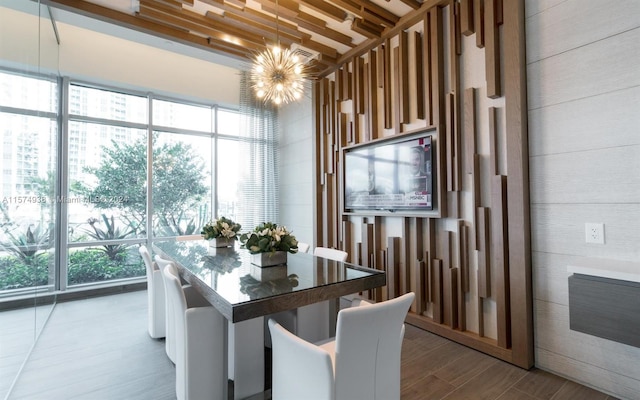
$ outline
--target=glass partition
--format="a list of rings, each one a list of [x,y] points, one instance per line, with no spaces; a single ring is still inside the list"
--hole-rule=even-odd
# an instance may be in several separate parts
[[[7,398],[22,366],[43,327],[55,303],[56,225],[57,208],[54,197],[58,186],[56,168],[59,141],[58,108],[58,45],[47,7],[41,6],[39,1],[0,0],[0,64],[8,73],[0,73],[0,151],[2,155],[2,170],[0,174],[0,392],[0,398]]]

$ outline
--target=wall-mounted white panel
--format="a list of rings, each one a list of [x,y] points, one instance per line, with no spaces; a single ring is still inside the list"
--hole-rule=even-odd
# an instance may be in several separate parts
[[[637,261],[640,257],[640,230],[637,225],[640,220],[640,204],[533,204],[531,208],[532,242],[532,250],[541,252],[565,255],[615,259],[625,261]],[[605,245],[585,243],[585,222],[595,222],[604,222]]]
[[[569,0],[558,4],[545,12],[534,15],[527,19],[526,27],[527,47],[527,64],[556,55],[629,30],[640,27],[640,1],[619,1],[613,2],[599,1]]]
[[[541,203],[640,203],[640,144],[630,146],[603,148],[597,150],[530,157],[531,203]]]
[[[529,155],[532,156],[571,152],[619,146],[640,145],[640,86],[629,88],[533,110],[529,114]]]
[[[530,110],[538,108],[640,85],[640,74],[637,69],[640,64],[640,53],[637,46],[640,41],[640,28],[609,37],[595,42],[528,65],[527,71],[528,87],[528,106]]]

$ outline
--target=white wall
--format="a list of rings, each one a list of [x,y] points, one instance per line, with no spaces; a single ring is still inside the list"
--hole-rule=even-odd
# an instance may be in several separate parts
[[[567,264],[583,258],[598,258],[606,268],[608,260],[640,261],[640,66],[640,0],[526,0],[526,21],[532,244],[533,256],[536,366],[625,399],[640,399],[640,349],[569,330]],[[604,222],[606,243],[602,245],[585,243],[585,222]]]
[[[13,38],[30,38],[39,33],[33,30],[35,15],[2,7],[4,2],[0,4],[0,22],[2,37],[2,55],[0,63],[12,67],[27,63],[41,66],[41,70],[69,77],[123,88],[148,91],[193,101],[213,103],[230,107],[237,107],[239,103],[239,87],[240,77],[238,69],[206,61],[210,56],[208,52],[191,49],[192,56],[179,54],[182,45],[157,39],[164,47],[175,50],[171,51],[140,43],[148,40],[147,35],[127,29],[110,26],[110,31],[127,39],[79,27],[58,21],[56,25],[59,33],[60,45],[56,43],[51,24],[47,23],[40,26],[41,31],[49,33],[41,44],[40,58],[26,59],[24,50],[21,46],[22,40],[9,40]],[[60,18],[67,16],[54,8],[54,16]],[[93,28],[108,24],[93,20]],[[37,48],[27,54],[38,55]],[[30,41],[26,43],[39,43]]]
[[[313,127],[311,93],[309,89],[301,101],[282,106],[279,112],[280,134],[280,159],[279,172],[280,184],[279,203],[280,223],[288,227],[299,241],[311,244],[311,252],[314,247],[313,227],[314,183],[313,160]]]

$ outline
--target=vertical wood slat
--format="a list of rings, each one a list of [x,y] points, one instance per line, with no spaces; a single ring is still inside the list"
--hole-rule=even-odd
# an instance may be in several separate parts
[[[466,227],[464,220],[458,220],[457,235],[457,278],[455,283],[457,291],[457,315],[458,319],[457,326],[460,330],[465,331],[466,329],[466,303],[465,292],[465,283],[468,283],[468,258],[466,257],[468,248],[467,244]]]
[[[456,191],[447,192],[446,201],[447,199],[447,216],[450,218],[460,218],[460,193],[462,192]]]
[[[339,224],[338,225],[337,206],[337,177],[334,173],[333,175],[329,176],[327,184],[327,194],[329,201],[327,202],[329,207],[327,215],[327,221],[331,221],[331,226],[327,230],[329,234],[327,241],[328,247],[338,248],[339,244],[338,242],[339,238],[337,233]]]
[[[460,18],[460,5],[457,0],[452,0],[451,5],[452,5],[453,17],[451,26],[453,29],[451,32],[453,40],[454,48],[454,55],[461,55],[462,51],[461,46],[461,31],[460,27],[461,23]]]
[[[431,39],[431,21],[428,12],[423,21],[423,51],[424,65],[423,69],[424,81],[425,86],[422,95],[424,99],[425,109],[425,118],[427,126],[432,125],[433,121],[432,93],[433,93],[432,59],[431,46],[432,46]]]
[[[464,92],[464,141],[466,145],[466,150],[465,171],[469,174],[473,173],[474,157],[476,153],[477,144],[476,139],[476,88],[467,88]]]
[[[385,271],[386,275],[388,268],[386,252],[385,250],[378,250],[376,253],[376,260],[377,258],[376,265],[378,270]],[[386,284],[385,286],[376,288],[374,289],[375,297],[376,301],[385,301],[389,299],[388,294],[388,288]]]
[[[416,286],[415,296],[416,313],[420,315],[426,310],[425,291],[425,266],[429,264],[423,260],[417,260],[415,268]]]
[[[474,163],[472,179],[473,190],[472,194],[473,210],[474,210],[473,215],[474,233],[473,237],[474,241],[473,249],[478,250],[479,248],[479,243],[480,231],[478,227],[477,218],[477,214],[476,210],[481,207],[482,201],[481,203],[480,166],[481,156],[478,154],[474,154]]]
[[[425,91],[424,78],[424,69],[423,42],[421,32],[415,31],[414,36],[415,72],[416,79],[415,86],[416,95],[417,119],[425,119],[425,108],[424,95]]]
[[[531,242],[529,188],[529,157],[528,153],[526,75],[525,32],[525,8],[524,1],[505,1],[503,5],[503,11],[505,98],[505,123],[507,158],[506,163],[509,179],[507,188],[508,212],[509,271],[512,338],[512,362],[522,368],[529,368],[534,365],[533,306],[531,259]]]
[[[331,131],[334,135],[337,134],[337,126],[338,122],[337,115],[338,110],[337,109],[337,103],[335,99],[336,95],[336,88],[334,80],[329,80],[329,101],[330,107]]]
[[[443,286],[445,291],[444,300],[445,323],[453,329],[459,328],[458,327],[458,269],[457,268],[443,268]]]
[[[373,250],[374,233],[373,228],[373,224],[365,222],[362,225],[362,232],[361,245],[362,249],[361,258],[361,265],[368,268],[372,268],[371,262],[371,258]]]
[[[354,88],[353,86],[354,93],[355,111],[354,115],[357,114],[365,114],[364,79],[363,75],[364,67],[364,62],[362,57],[355,57],[353,62],[354,72]]]
[[[492,98],[496,98],[500,97],[502,92],[500,78],[500,60],[499,33],[496,21],[496,17],[495,0],[485,0],[484,6],[485,8],[484,20],[485,24],[485,69],[487,88],[487,97]]]
[[[460,11],[461,33],[467,36],[471,35],[475,32],[474,27],[474,19],[473,6],[474,0],[460,0]]]
[[[489,209],[485,207],[479,207],[477,210],[478,244],[478,282],[477,280],[479,297],[486,298],[491,296],[491,284],[490,244],[489,227],[490,223],[489,214]]]
[[[354,57],[349,63],[351,67],[351,78],[350,82],[351,90],[351,97],[352,115],[355,120],[360,112],[360,108],[359,88],[361,81],[361,79],[359,75],[360,71],[358,67],[358,62],[360,59],[360,57]]]
[[[461,284],[462,293],[469,293],[469,280],[470,262],[469,253],[470,249],[469,242],[469,227],[465,225],[463,221],[459,221],[459,261]]]
[[[453,267],[452,252],[452,231],[443,231],[441,237],[441,252],[438,257],[442,260],[443,269],[448,269]]]
[[[342,113],[338,113],[339,124],[340,140],[340,144],[342,148],[349,144],[353,144],[353,139],[350,134],[349,129],[348,118],[349,118],[348,114]]]
[[[392,73],[391,58],[392,52],[390,39],[386,39],[384,46],[384,85],[383,89],[384,99],[384,128],[389,129],[393,127],[392,107],[393,103],[392,90]]]
[[[423,256],[425,270],[424,271],[424,286],[423,284],[424,294],[425,306],[429,303],[433,302],[432,287],[433,287],[432,270],[432,255],[428,251],[424,251],[424,258]]]
[[[342,226],[342,230],[343,234],[342,239],[342,249],[348,253],[346,262],[354,263],[355,259],[351,251],[352,235],[352,224],[347,217],[343,217]]]
[[[445,135],[444,139],[445,145],[445,153],[446,157],[445,161],[446,165],[446,179],[447,183],[446,187],[447,191],[454,191],[454,148],[453,137],[454,133],[453,102],[453,94],[449,92],[446,96],[445,109],[445,113],[446,117],[445,122]]]
[[[443,310],[443,270],[442,261],[438,259],[432,259],[432,271],[431,275],[432,281],[432,288],[431,288],[433,308],[433,320],[437,323],[442,324],[444,319]]]
[[[414,281],[412,275],[413,272],[412,267],[411,246],[412,240],[410,218],[405,216],[402,220],[402,236],[405,240],[402,243],[402,249],[401,247],[402,254],[403,270],[404,274],[402,277],[403,281],[401,285],[403,286],[403,294],[413,290]]]
[[[367,114],[369,122],[370,136],[371,140],[379,139],[380,135],[378,121],[378,85],[375,80],[369,85],[368,102],[368,107]],[[369,71],[368,75],[371,81],[378,78],[379,74],[378,55],[377,51],[369,50],[368,72]]]
[[[399,92],[398,99],[399,97],[399,104],[400,123],[410,123],[410,102],[409,97],[410,93],[409,84],[409,49],[408,32],[403,30],[398,35],[399,42],[398,51],[398,63],[399,77],[398,75],[399,84],[397,89]]]
[[[384,88],[385,78],[385,69],[388,67],[385,63],[386,58],[385,57],[385,44],[380,44],[377,48],[376,52],[377,66],[376,68],[377,72],[377,76],[376,80],[378,88]]]
[[[400,292],[400,267],[401,259],[400,254],[401,238],[397,237],[387,237],[387,285],[389,298],[394,298],[399,296]]]
[[[503,8],[503,0],[495,0],[495,4],[496,24],[498,25],[502,25],[504,21]]]
[[[371,101],[370,96],[372,83],[370,79],[370,70],[368,64],[362,64],[361,73],[363,78],[362,81],[362,97],[364,120],[364,127],[363,132],[364,136],[363,141],[367,142],[371,141],[372,136],[371,129],[371,124],[370,113]]]
[[[336,101],[340,102],[341,101],[343,100],[342,95],[343,97],[343,73],[342,68],[338,70],[337,70],[335,74],[336,94]]]
[[[341,97],[343,101],[351,99],[351,74],[349,70],[350,63],[344,63],[342,70],[342,86],[343,92]]]
[[[414,278],[413,283],[414,291],[416,294],[416,313],[421,314],[425,311],[426,307],[425,294],[425,266],[429,265],[427,260],[423,258],[424,256],[424,229],[423,218],[417,217],[413,219],[414,221],[414,233],[415,235],[414,242],[416,246],[415,251],[415,266],[413,276]]]
[[[427,281],[429,293],[427,298],[428,298],[430,302],[434,302],[433,286],[432,263],[431,259],[436,258],[436,219],[429,218],[425,221],[426,223],[427,239],[425,243],[426,250],[425,253],[425,259],[429,261],[428,279]]]
[[[394,82],[393,97],[392,118],[393,122],[392,125],[394,130],[394,134],[400,134],[402,125],[401,116],[401,88],[400,90],[401,83],[400,60],[400,54],[399,47],[395,47],[393,50],[393,84]]]
[[[449,5],[449,72],[450,88],[449,101],[450,113],[447,117],[450,121],[450,126],[451,132],[450,137],[452,141],[452,191],[459,191],[461,186],[460,179],[461,154],[460,147],[460,128],[461,124],[460,111],[460,78],[461,74],[460,69],[461,40],[460,27],[460,15],[459,4],[457,0],[452,0]]]
[[[499,157],[498,158],[497,138],[496,111],[496,107],[489,107],[488,110],[489,139],[489,147],[490,165],[489,163],[490,176],[498,175],[499,171],[498,161]]]
[[[474,24],[475,30],[476,46],[479,48],[485,48],[485,37],[484,14],[484,0],[474,0],[474,10],[473,8],[474,16]]]
[[[312,136],[314,137],[314,155],[314,167],[315,173],[314,180],[316,187],[316,192],[320,194],[314,198],[314,207],[317,212],[315,223],[314,237],[322,238],[324,225],[323,202],[322,197],[323,187],[322,189],[323,172],[322,159],[323,161],[322,148],[323,148],[322,141],[323,135],[317,134]],[[322,132],[321,107],[315,107],[314,112],[315,128],[317,132]],[[321,83],[317,82],[313,83],[315,91],[314,89],[312,92],[315,104],[321,104]]]
[[[478,335],[479,337],[483,337],[485,336],[484,331],[484,300],[482,297],[478,296],[476,300],[477,300],[477,314],[478,326]]]
[[[436,126],[439,143],[436,148],[437,152],[436,161],[441,172],[446,170],[443,164],[445,158],[445,147],[443,143],[440,143],[445,134],[445,113],[444,72],[443,28],[442,14],[440,8],[436,7],[429,12],[430,24],[431,58],[432,79],[433,85],[431,94],[431,98],[433,113],[432,125]],[[436,191],[437,200],[440,205],[440,212],[441,216],[448,216],[446,193],[446,181],[444,178],[436,181],[437,188]]]
[[[492,190],[492,250],[493,255],[492,259],[492,263],[495,273],[493,285],[496,304],[497,332],[497,338],[498,346],[508,349],[511,345],[511,332],[510,328],[511,324],[509,301],[507,297],[509,293],[508,235],[507,206],[507,176],[493,176],[491,180]]]

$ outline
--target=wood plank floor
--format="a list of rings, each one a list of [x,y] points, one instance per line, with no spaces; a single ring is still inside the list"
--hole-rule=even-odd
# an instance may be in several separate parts
[[[150,339],[146,330],[146,293],[141,291],[62,303],[57,304],[50,319],[7,400],[69,400],[73,399],[100,400],[126,399],[152,400],[175,399],[174,387],[175,369],[164,353],[164,341]],[[443,338],[407,325],[402,358],[402,400],[453,399],[546,400],[610,400],[614,398],[589,388],[537,369],[526,371]]]

